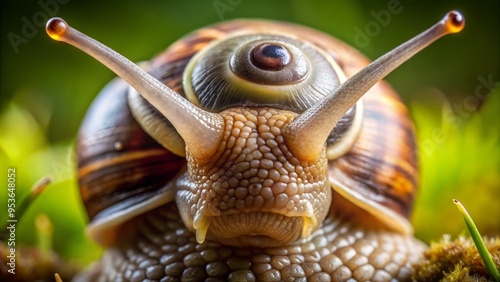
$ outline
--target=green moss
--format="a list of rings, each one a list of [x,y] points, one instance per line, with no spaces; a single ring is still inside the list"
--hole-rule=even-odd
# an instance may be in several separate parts
[[[493,281],[491,277],[488,273],[474,244],[470,238],[460,237],[452,241],[449,236],[444,236],[442,240],[438,243],[432,243],[430,248],[424,254],[424,260],[419,264],[415,266],[415,272],[413,280],[416,281]],[[483,238],[489,252],[491,253],[496,266],[500,269],[500,237],[493,238]]]

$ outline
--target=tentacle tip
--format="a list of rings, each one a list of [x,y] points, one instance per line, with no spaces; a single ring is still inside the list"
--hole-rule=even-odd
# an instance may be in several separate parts
[[[461,13],[457,11],[453,10],[453,11],[448,12],[446,16],[444,17],[444,21],[446,28],[449,33],[457,33],[461,31],[464,27],[465,23],[465,19]]]
[[[47,22],[46,27],[47,34],[53,39],[58,41],[62,38],[69,27],[67,23],[62,19],[57,17],[53,18],[52,18]]]

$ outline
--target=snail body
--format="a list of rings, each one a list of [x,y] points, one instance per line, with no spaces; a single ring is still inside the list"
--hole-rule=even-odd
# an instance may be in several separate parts
[[[79,278],[91,280],[186,280],[277,281],[307,278],[312,281],[342,281],[352,278],[358,281],[382,281],[409,279],[412,264],[420,258],[424,245],[413,237],[409,218],[416,188],[418,175],[413,127],[406,108],[389,85],[380,79],[430,42],[447,33],[456,32],[463,21],[458,13],[452,11],[441,22],[368,66],[369,61],[351,47],[328,35],[302,26],[268,21],[235,20],[200,29],[176,42],[164,52],[139,68],[111,50],[71,28],[62,19],[53,19],[46,25],[50,37],[75,45],[104,63],[129,83],[117,78],[100,93],[83,122],[77,142],[80,191],[91,222],[87,230],[91,237],[108,248],[99,266]]]

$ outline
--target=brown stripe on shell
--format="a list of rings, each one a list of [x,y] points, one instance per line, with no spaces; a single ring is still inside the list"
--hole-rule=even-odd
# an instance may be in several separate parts
[[[128,151],[125,153],[117,153],[115,154],[111,153],[107,156],[99,159],[95,158],[90,162],[86,165],[79,167],[78,177],[85,177],[98,171],[106,170],[115,166],[121,166],[128,163],[132,164],[140,161],[147,158],[157,158],[165,155],[165,150],[153,148],[148,150],[143,148],[143,149],[135,151]]]
[[[136,152],[136,157],[131,159],[126,155],[135,154],[131,152],[126,152],[120,155],[112,156],[112,161],[105,162],[103,166],[102,161],[95,163],[100,167],[96,170],[87,170],[88,173],[79,175],[82,200],[85,201],[88,213],[91,218],[103,210],[117,203],[143,193],[160,189],[175,173],[178,169],[176,164],[167,163],[168,159],[171,154],[165,150],[161,152],[155,150],[154,154],[147,154],[150,152]],[[81,169],[85,170],[86,166]]]
[[[415,138],[412,125],[407,115],[407,111],[399,100],[393,99],[389,100],[385,93],[390,93],[391,89],[385,86],[379,85],[364,97],[364,116],[362,128],[359,138],[355,143],[349,153],[336,160],[330,162],[329,170],[330,176],[336,179],[342,179],[344,185],[357,192],[366,198],[375,201],[408,218],[410,214],[414,199],[414,195],[417,185],[417,165],[415,153],[416,149]]]
[[[126,203],[133,205],[137,203],[132,198],[157,191],[169,181],[185,164],[185,159],[177,156],[165,149],[149,136],[142,129],[132,116],[128,107],[127,98],[128,84],[116,78],[99,95],[89,110],[80,129],[77,141],[77,148],[80,192],[88,214],[91,219],[104,210],[118,203]]]

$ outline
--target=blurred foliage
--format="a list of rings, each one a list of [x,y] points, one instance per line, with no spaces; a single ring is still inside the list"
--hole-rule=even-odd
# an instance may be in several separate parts
[[[426,241],[440,238],[443,233],[459,234],[465,228],[450,199],[458,198],[466,205],[483,235],[500,233],[500,221],[496,215],[500,214],[500,127],[497,121],[500,117],[500,91],[496,92],[483,99],[493,88],[482,88],[478,105],[469,104],[483,78],[500,81],[499,59],[500,35],[499,1],[483,1],[479,4],[468,1],[398,1],[402,12],[390,16],[386,23],[377,22],[376,15],[396,1],[303,1],[299,0],[255,1],[200,1],[110,1],[42,0],[38,1],[2,1],[1,13],[0,126],[0,183],[6,183],[6,168],[17,168],[17,200],[21,199],[39,178],[50,174],[55,182],[42,194],[28,211],[17,229],[17,245],[37,245],[35,218],[40,213],[46,214],[53,224],[53,250],[78,264],[86,264],[100,255],[100,249],[86,238],[84,231],[86,219],[77,191],[75,175],[74,137],[87,108],[101,87],[114,76],[110,71],[80,51],[49,39],[40,23],[55,15],[65,18],[70,24],[110,46],[134,61],[147,60],[183,35],[202,26],[233,18],[264,18],[300,23],[336,36],[359,49],[373,59],[427,28],[451,9],[461,10],[466,18],[466,28],[461,34],[445,37],[402,66],[387,78],[409,106],[416,123],[420,148],[422,169],[421,186],[416,203],[414,220],[417,236]],[[379,27],[365,46],[360,46],[357,36],[358,30],[365,31],[370,25]],[[0,224],[5,223],[6,189],[0,189]],[[23,43],[12,44],[12,34],[25,38]],[[32,22],[34,29],[27,33],[26,22]],[[220,3],[228,5],[225,11],[215,7]],[[454,105],[465,107],[462,111]]]
[[[490,215],[500,215],[500,127],[498,120],[500,105],[500,88],[496,88],[480,111],[476,113],[470,112],[454,113],[450,111],[452,106],[449,102],[433,101],[443,107],[442,111],[433,110],[430,104],[433,100],[428,100],[426,105],[421,102],[411,106],[419,136],[419,150],[421,161],[421,183],[414,218],[415,229],[418,237],[427,241],[436,238],[436,232],[456,234],[465,228],[457,215],[455,206],[450,202],[453,197],[467,204],[468,210],[476,222],[480,231],[484,235],[500,234],[500,221],[498,217]]]
[[[35,220],[40,213],[45,213],[52,222],[54,230],[52,241],[54,250],[68,259],[76,260],[75,263],[85,264],[99,256],[99,248],[85,236],[84,227],[86,219],[76,186],[74,157],[73,156],[72,141],[48,143],[44,130],[29,112],[18,105],[10,103],[0,117],[0,132],[10,132],[0,138],[1,168],[5,173],[8,167],[16,167],[16,202],[19,209],[20,200],[29,193],[32,185],[45,175],[52,175],[53,181],[37,199],[33,202],[24,215],[16,231],[16,244],[37,245],[43,245],[37,236]],[[0,206],[7,210],[6,187],[1,193],[1,199]],[[7,221],[7,213],[1,211],[0,216],[0,226]],[[6,172],[1,178],[6,183]]]

